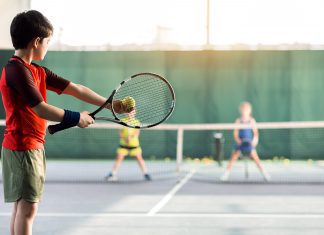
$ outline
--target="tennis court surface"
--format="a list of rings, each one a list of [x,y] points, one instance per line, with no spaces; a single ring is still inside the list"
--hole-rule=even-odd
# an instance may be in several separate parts
[[[223,183],[218,180],[216,171],[219,167],[215,165],[197,164],[188,164],[181,173],[169,173],[166,162],[164,166],[164,173],[160,169],[159,174],[155,174],[151,164],[153,182],[143,181],[135,162],[125,162],[120,173],[120,181],[112,183],[104,182],[102,178],[112,163],[100,161],[79,161],[75,162],[57,161],[49,161],[47,182],[43,201],[40,205],[39,213],[34,225],[34,234],[50,235],[121,234],[227,234],[233,235],[294,234],[324,234],[324,226],[322,222],[324,218],[324,188],[322,183],[283,183],[254,181],[244,180],[243,167],[242,161],[237,164],[234,175],[228,183]],[[8,234],[11,205],[0,203],[0,234]],[[252,179],[257,172],[251,163],[250,171]],[[269,165],[269,172],[280,169]],[[241,181],[234,180],[241,175]],[[170,161],[169,169],[174,165]]]

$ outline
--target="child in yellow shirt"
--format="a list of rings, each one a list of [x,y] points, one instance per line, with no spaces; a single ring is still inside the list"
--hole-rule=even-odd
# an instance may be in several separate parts
[[[119,133],[120,137],[120,144],[117,150],[117,154],[115,162],[112,170],[105,178],[105,180],[110,181],[116,181],[118,180],[117,176],[117,172],[124,158],[128,155],[132,157],[136,157],[136,159],[143,173],[144,179],[150,181],[151,177],[147,172],[146,166],[142,154],[142,150],[140,146],[139,140],[140,130],[138,129],[130,128],[124,127],[126,128],[121,129]],[[132,123],[140,122],[135,118],[136,112],[135,108],[132,112],[128,113],[126,119],[134,119]]]

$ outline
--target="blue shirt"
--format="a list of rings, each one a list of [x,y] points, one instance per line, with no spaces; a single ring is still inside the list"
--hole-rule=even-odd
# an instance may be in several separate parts
[[[239,137],[241,140],[245,140],[252,141],[253,139],[253,132],[252,128],[245,128],[243,129],[239,129]],[[241,119],[240,118],[240,123],[244,124],[248,124],[252,121],[250,120],[246,122],[245,122]]]

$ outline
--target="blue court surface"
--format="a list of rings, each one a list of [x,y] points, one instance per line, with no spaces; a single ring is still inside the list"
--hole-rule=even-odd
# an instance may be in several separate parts
[[[167,172],[175,165],[164,163],[159,174],[153,174],[153,181],[149,182],[144,181],[135,163],[133,169],[129,170],[134,176],[133,178],[121,176],[129,169],[126,161],[122,168],[120,181],[112,183],[94,179],[98,176],[103,177],[107,166],[99,162],[79,164],[78,168],[73,168],[66,162],[62,163],[49,161],[48,168],[48,179],[43,200],[40,204],[38,216],[34,224],[34,235],[71,235],[150,234],[187,234],[191,235],[204,234],[249,235],[269,235],[324,234],[324,188],[322,183],[308,183],[296,184],[236,182],[222,183],[212,179],[216,174],[208,172],[212,168],[197,166],[177,174]],[[9,227],[11,204],[5,204],[1,200],[0,207],[0,235],[9,234]],[[238,163],[234,177],[240,177],[241,163]],[[252,166],[251,176],[255,173]],[[1,188],[1,198],[3,192]]]

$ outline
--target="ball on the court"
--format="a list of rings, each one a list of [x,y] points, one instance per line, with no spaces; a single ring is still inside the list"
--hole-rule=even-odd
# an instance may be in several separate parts
[[[122,98],[122,103],[126,112],[128,112],[132,111],[135,107],[136,103],[134,99],[135,98],[133,98],[129,96],[125,97],[123,100]]]
[[[283,164],[288,165],[290,164],[290,160],[286,158],[286,159],[283,160]]]

